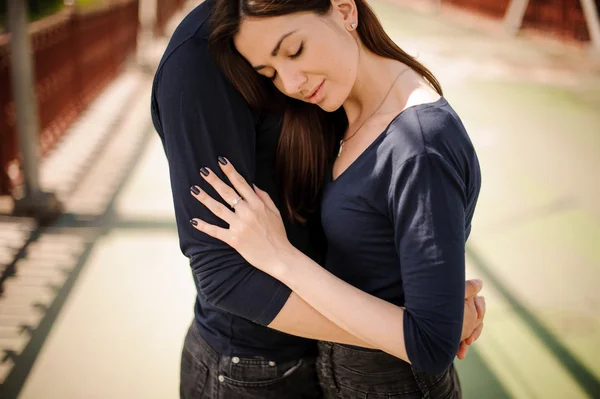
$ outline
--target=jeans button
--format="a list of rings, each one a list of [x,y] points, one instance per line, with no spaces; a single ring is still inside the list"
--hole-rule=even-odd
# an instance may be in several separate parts
[[[239,357],[234,357],[231,359],[232,363],[237,364],[241,361],[240,360]]]
[[[218,381],[220,382],[224,382],[225,380],[224,376],[223,375],[219,375],[218,377]]]

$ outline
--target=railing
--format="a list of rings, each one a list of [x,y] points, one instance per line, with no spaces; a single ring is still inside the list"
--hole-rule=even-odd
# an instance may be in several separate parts
[[[491,16],[501,18],[504,14],[511,0],[442,0],[442,3],[452,4],[457,6],[467,8]]]
[[[181,7],[183,6],[184,0],[156,0],[156,16],[154,30],[155,35],[163,35],[165,30],[166,25],[168,22]]]
[[[41,128],[40,145],[42,156],[49,152],[75,119],[116,74],[126,58],[136,50],[138,27],[138,0],[133,0],[114,5],[109,8],[80,14],[72,11],[65,11],[31,24],[30,28],[35,69],[36,94]],[[0,35],[0,195],[9,193],[20,178],[15,113],[10,80],[9,35]]]
[[[524,26],[546,31],[568,38],[583,41],[589,40],[590,38],[580,0],[533,0],[528,8],[524,18]],[[596,0],[596,3],[600,10],[600,0]]]
[[[530,0],[523,22],[523,27],[530,27],[567,38],[582,41],[590,40],[580,0]],[[502,18],[506,11],[510,2],[509,0],[442,0],[442,2],[470,9],[493,17]],[[600,8],[600,0],[596,0],[599,10]]]

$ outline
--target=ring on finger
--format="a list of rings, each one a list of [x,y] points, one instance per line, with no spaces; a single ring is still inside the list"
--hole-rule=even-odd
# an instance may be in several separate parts
[[[233,200],[231,204],[232,209],[235,209],[235,206],[241,201],[243,201],[243,199],[240,195],[239,197]]]

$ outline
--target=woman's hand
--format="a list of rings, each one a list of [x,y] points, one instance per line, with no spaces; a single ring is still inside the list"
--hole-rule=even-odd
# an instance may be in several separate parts
[[[483,286],[483,282],[480,280],[469,280],[466,282],[465,305],[465,309],[464,313],[462,339],[457,356],[460,360],[465,358],[470,345],[478,339],[481,334],[483,327],[483,321],[486,309],[484,297],[478,295]]]
[[[225,158],[219,156],[219,165],[233,186],[233,188],[222,181],[214,172],[207,168],[201,168],[201,175],[210,184],[229,206],[224,205],[196,186],[191,187],[191,194],[210,210],[214,214],[229,225],[228,229],[209,224],[197,218],[192,219],[190,223],[197,229],[209,235],[226,243],[236,250],[252,265],[271,275],[276,277],[282,265],[278,260],[278,255],[285,251],[289,251],[291,246],[287,237],[284,225],[279,211],[267,193],[255,187],[251,188],[245,180]]]

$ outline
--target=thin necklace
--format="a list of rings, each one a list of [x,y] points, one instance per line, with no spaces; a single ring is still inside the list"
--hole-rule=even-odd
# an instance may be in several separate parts
[[[339,157],[342,153],[344,144],[355,136],[360,130],[363,126],[381,107],[391,92],[395,84],[400,77],[407,71],[412,68],[408,67],[401,72],[400,72],[390,86],[388,90],[383,99],[373,112],[364,120],[351,136],[346,139],[340,140],[340,146],[339,151],[337,156]]]

